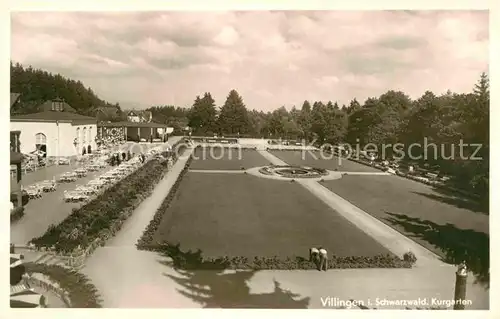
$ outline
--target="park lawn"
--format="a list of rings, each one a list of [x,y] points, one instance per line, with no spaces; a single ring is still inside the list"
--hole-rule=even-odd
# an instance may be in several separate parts
[[[269,152],[279,158],[283,161],[290,165],[306,166],[332,170],[351,172],[380,172],[377,169],[354,162],[348,160],[344,158],[339,158],[333,155],[325,153],[325,157],[321,158],[321,152],[317,151],[316,152],[310,151],[296,151],[274,150],[270,150]]]
[[[194,151],[193,158],[190,169],[197,170],[239,170],[243,167],[246,169],[254,167],[269,165],[269,163],[257,150],[239,149],[233,149],[217,147],[211,147],[203,148],[199,147]]]
[[[200,249],[204,257],[241,256],[251,258],[255,256],[270,257],[274,256],[283,257],[302,256],[307,257],[309,248],[322,245],[328,250],[330,255],[345,256],[372,256],[380,254],[390,254],[387,250],[323,203],[299,185],[291,182],[263,179],[249,175],[188,172],[184,177],[178,190],[170,206],[165,212],[162,220],[153,238],[153,242],[166,241],[172,244],[180,243],[182,251]]]
[[[479,211],[476,205],[468,200],[433,190],[430,186],[396,176],[352,176],[345,176],[339,180],[321,182],[324,186],[366,212],[399,231],[450,262],[458,263],[465,260],[475,273],[479,273],[484,276],[487,271],[489,262],[489,219],[488,215]]]

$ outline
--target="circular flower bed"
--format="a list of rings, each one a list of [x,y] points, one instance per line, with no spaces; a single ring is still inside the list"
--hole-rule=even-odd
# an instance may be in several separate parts
[[[266,175],[273,175],[281,177],[290,178],[319,178],[328,175],[328,171],[324,169],[308,167],[297,166],[281,165],[273,165],[264,167],[259,170],[260,173]]]

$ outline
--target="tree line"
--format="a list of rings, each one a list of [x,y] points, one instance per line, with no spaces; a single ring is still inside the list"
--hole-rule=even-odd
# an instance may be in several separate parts
[[[453,177],[452,183],[482,196],[487,200],[489,184],[489,79],[486,73],[482,73],[477,83],[469,93],[453,93],[449,91],[439,96],[428,90],[420,97],[413,101],[405,92],[390,90],[377,97],[370,97],[362,104],[354,99],[347,105],[339,106],[337,102],[304,101],[300,109],[293,107],[289,111],[283,106],[271,112],[265,112],[247,109],[241,96],[235,90],[231,90],[222,106],[217,108],[215,101],[209,92],[197,97],[185,116],[194,135],[207,135],[240,136],[293,139],[303,139],[321,145],[327,143],[333,145],[348,143],[353,147],[357,145],[363,147],[371,143],[381,156],[381,149],[386,158],[393,158],[395,146],[399,144],[399,150],[405,154],[404,161],[431,169]]]
[[[116,108],[120,116],[122,112],[119,103],[110,103],[101,99],[95,94],[91,88],[86,88],[81,81],[76,81],[72,79],[68,79],[59,74],[54,74],[40,69],[36,69],[31,66],[25,67],[18,63],[10,62],[10,93],[21,93],[19,102],[10,111],[10,115],[35,113],[41,111],[38,107],[46,101],[58,98],[62,99],[77,111],[80,115],[95,116],[99,107],[107,107]]]
[[[479,194],[487,194],[489,185],[489,78],[484,72],[469,93],[453,93],[449,91],[441,96],[428,91],[413,101],[405,92],[389,90],[378,97],[370,97],[362,104],[355,98],[346,105],[339,106],[336,101],[304,101],[300,108],[292,107],[289,111],[283,106],[271,112],[248,110],[242,97],[235,89],[230,91],[223,105],[218,107],[212,95],[208,92],[196,97],[191,107],[168,106],[153,106],[147,109],[152,112],[153,121],[174,127],[174,134],[183,134],[188,126],[194,135],[214,135],[294,139],[314,141],[319,145],[326,143],[337,145],[343,143],[364,146],[372,142],[379,150],[385,145],[402,144],[406,152],[412,144],[436,144],[437,148],[430,148],[431,154],[421,147],[414,147],[411,152],[417,164],[434,168],[453,177],[455,183]],[[99,98],[90,88],[86,88],[83,83],[41,70],[11,63],[11,92],[21,93],[21,101],[10,114],[24,114],[39,111],[35,108],[46,100],[61,97],[80,114],[94,116],[98,107],[117,108],[118,114],[104,120],[116,121],[123,120],[123,113],[118,103],[113,104]],[[463,154],[458,155],[460,143],[468,145],[460,150]],[[385,154],[389,158],[393,155],[390,147]],[[469,160],[473,156],[482,160]]]

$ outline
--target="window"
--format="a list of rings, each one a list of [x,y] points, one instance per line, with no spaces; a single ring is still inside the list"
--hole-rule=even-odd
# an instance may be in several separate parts
[[[57,111],[62,112],[64,107],[63,106],[63,101],[57,99],[57,100],[52,101],[52,108],[51,106],[52,111]]]
[[[85,126],[83,129],[82,140],[83,144],[87,143],[86,142],[87,134],[87,129]]]
[[[36,144],[46,144],[46,135],[42,133],[37,133],[35,137],[36,137]]]
[[[47,154],[46,135],[42,133],[38,133],[35,135],[36,141],[36,142],[35,146],[36,150],[40,152],[38,155],[44,157],[44,159],[47,155]]]

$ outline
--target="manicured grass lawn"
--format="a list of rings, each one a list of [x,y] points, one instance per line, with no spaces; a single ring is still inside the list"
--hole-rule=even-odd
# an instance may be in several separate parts
[[[154,242],[165,240],[173,244],[180,243],[183,251],[201,249],[204,257],[235,256],[245,256],[251,258],[255,256],[280,257],[302,256],[307,257],[309,248],[322,245],[332,254],[339,256],[372,256],[390,252],[344,219],[299,185],[291,182],[275,181],[242,174],[211,174],[187,172],[170,206],[165,213],[154,237]]]
[[[338,169],[339,171],[364,172],[379,172],[379,170],[353,162],[342,158],[339,161],[339,158],[330,154],[325,154],[325,158],[321,158],[321,152],[297,151],[291,151],[271,150],[269,152],[290,165],[300,165],[332,170]]]
[[[194,157],[190,168],[194,170],[240,170],[242,166],[246,169],[253,167],[268,165],[269,163],[266,159],[255,150],[232,149],[216,147],[214,148],[197,148],[194,153]]]
[[[430,186],[395,176],[344,176],[341,180],[327,181],[321,184],[363,210],[384,222],[431,250],[444,257],[447,261],[456,263],[465,260],[470,268],[476,273],[483,277],[487,277],[487,271],[489,267],[489,216],[476,209],[476,205],[465,199],[434,191]]]

